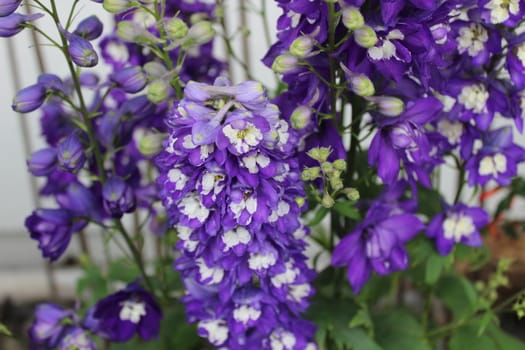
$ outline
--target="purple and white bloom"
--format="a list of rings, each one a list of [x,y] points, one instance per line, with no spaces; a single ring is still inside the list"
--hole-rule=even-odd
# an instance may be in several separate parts
[[[97,350],[95,343],[88,335],[88,333],[83,328],[72,326],[68,326],[70,327],[66,327],[61,340],[58,345],[57,350],[69,350],[73,349],[78,350]]]
[[[42,252],[43,256],[53,261],[59,258],[67,248],[72,236],[73,227],[72,216],[69,211],[62,209],[47,209],[39,208],[32,213],[25,221],[25,227],[30,231],[31,238],[39,242],[39,248]]]
[[[468,172],[468,181],[469,185],[485,185],[488,181],[493,180],[502,185],[508,185],[517,173],[517,164],[525,160],[525,152],[523,148],[513,143],[512,129],[509,127],[503,127],[485,134],[482,140],[483,145],[467,162],[465,167]]]
[[[159,332],[162,313],[160,308],[153,296],[136,282],[129,284],[123,289],[100,300],[95,304],[90,314],[92,318],[91,326],[91,330],[100,336],[116,342],[125,342],[129,340],[137,333],[142,340],[150,340],[157,337]]]
[[[489,218],[487,214],[482,208],[476,207],[469,207],[462,203],[459,203],[452,206],[447,207],[445,211],[435,216],[428,225],[427,230],[427,236],[435,239],[438,252],[442,255],[448,255],[456,244],[461,243],[473,247],[480,247],[483,243],[479,230],[489,223]]]
[[[372,270],[380,275],[384,275],[408,268],[408,254],[403,246],[424,228],[424,224],[413,214],[405,212],[385,202],[381,198],[372,204],[362,222],[358,224],[355,230],[343,238],[335,248],[332,258],[332,264],[336,266],[348,266],[347,275],[353,291],[358,293],[371,276]]]

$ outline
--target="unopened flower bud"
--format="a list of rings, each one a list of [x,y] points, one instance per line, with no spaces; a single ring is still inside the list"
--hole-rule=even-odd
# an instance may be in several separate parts
[[[17,112],[22,113],[27,113],[35,110],[39,108],[43,103],[46,97],[46,90],[43,84],[38,83],[22,89],[17,93],[13,100],[12,105],[12,109]]]
[[[86,159],[82,145],[80,141],[76,135],[72,134],[61,141],[57,149],[57,153],[58,163],[60,167],[64,170],[75,173],[82,168],[84,164]]]
[[[146,156],[151,156],[157,154],[162,148],[162,139],[159,134],[150,133],[144,135],[140,140],[138,144],[138,149],[140,153]]]
[[[122,213],[132,212],[135,208],[136,203],[134,194],[132,188],[128,186],[122,178],[115,176],[108,179],[103,188],[102,192],[104,209],[114,218],[119,218],[124,214]]]
[[[302,180],[305,181],[313,181],[320,177],[320,167],[305,167],[301,174]]]
[[[186,46],[190,46],[195,44],[200,45],[210,42],[215,36],[215,31],[212,26],[211,22],[207,21],[199,21],[191,26],[186,36],[187,40],[185,44]]]
[[[313,159],[319,161],[317,162],[322,163],[326,161],[332,150],[328,147],[317,147],[310,149],[307,153],[308,156]]]
[[[331,188],[335,191],[337,191],[343,188],[344,186],[342,181],[340,177],[335,177],[335,176],[330,178],[330,184]]]
[[[321,163],[321,169],[323,172],[325,174],[330,177],[331,176],[332,176],[335,169],[332,163],[326,161]]]
[[[110,75],[110,80],[117,84],[117,86],[126,92],[131,93],[135,93],[143,89],[146,84],[146,77],[141,67],[137,66],[133,66],[122,69],[115,72]]]
[[[188,33],[188,27],[184,21],[179,18],[175,17],[170,19],[166,22],[165,28],[170,37],[174,39],[181,39],[185,37]]]
[[[267,99],[266,94],[264,87],[260,82],[254,81],[247,81],[239,84],[235,86],[234,94],[235,100],[245,105],[256,106],[262,102],[266,103]]]
[[[343,159],[338,159],[333,162],[333,165],[337,170],[342,171],[346,170],[346,161]]]
[[[322,198],[321,203],[322,206],[326,208],[331,208],[335,203],[334,199],[329,195],[330,194],[325,193]]]
[[[289,50],[291,55],[301,58],[305,57],[311,52],[315,42],[313,38],[306,36],[300,36],[295,39],[290,46]]]
[[[297,66],[298,60],[296,57],[289,54],[283,54],[276,57],[272,65],[272,69],[274,72],[282,74],[287,73],[294,70]]]
[[[301,105],[294,110],[291,115],[290,120],[292,128],[299,130],[301,130],[305,128],[311,121],[312,112],[310,108],[304,105]]]
[[[150,83],[147,87],[147,94],[148,100],[154,103],[160,103],[164,101],[168,98],[170,90],[170,86],[169,86],[168,82],[162,79],[158,79]]]
[[[103,25],[96,15],[92,15],[79,23],[73,34],[77,35],[87,40],[93,40],[99,37],[102,33],[103,29]]]
[[[103,8],[107,11],[115,14],[123,12],[130,7],[130,0],[104,0],[103,3]]]
[[[359,192],[354,188],[344,188],[342,191],[348,199],[352,201],[356,201],[359,200],[360,196]]]
[[[377,35],[376,34],[374,30],[370,27],[366,25],[361,28],[355,30],[354,33],[354,39],[358,45],[364,48],[369,48],[374,46],[378,41]]]
[[[24,15],[16,13],[12,13],[9,15],[4,17],[0,17],[0,37],[9,37],[13,36],[17,34],[24,29],[24,25],[39,18],[43,17],[43,14]]]
[[[57,151],[53,148],[45,148],[33,152],[27,162],[28,169],[31,174],[35,176],[45,176],[49,174],[55,170],[57,163]]]
[[[148,77],[148,78],[153,79],[161,78],[163,76],[167,73],[167,71],[166,67],[162,64],[158,62],[154,61],[145,64],[143,67]]]
[[[295,201],[297,205],[301,208],[306,202],[306,201],[305,197],[295,197]]]
[[[375,88],[373,83],[370,78],[363,74],[356,74],[350,77],[350,86],[352,91],[357,95],[363,97],[373,96],[375,93]]]
[[[117,25],[117,35],[122,41],[127,42],[157,43],[160,40],[147,30],[136,23],[132,21],[120,21]]]
[[[377,104],[378,111],[382,114],[386,116],[395,117],[401,114],[404,110],[404,103],[401,99],[394,97],[387,96],[383,96],[375,100]]]
[[[342,14],[342,22],[344,26],[350,30],[354,30],[362,28],[364,25],[364,18],[358,8],[352,7],[351,6],[343,9]]]
[[[98,62],[98,56],[96,52],[91,43],[87,40],[77,35],[73,34],[67,35],[69,43],[68,51],[71,56],[73,62],[80,67],[91,67],[95,66]]]
[[[5,17],[15,12],[20,5],[22,0],[0,0],[0,17]]]

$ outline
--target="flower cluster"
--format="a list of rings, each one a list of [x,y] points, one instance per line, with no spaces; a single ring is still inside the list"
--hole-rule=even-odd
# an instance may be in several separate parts
[[[295,141],[289,131],[288,124],[282,119],[276,106],[268,102],[263,87],[253,80],[232,86],[224,78],[218,78],[213,85],[191,82],[186,85],[183,99],[176,104],[167,119],[170,133],[158,162],[163,171],[159,177],[160,193],[172,225],[176,228],[180,239],[176,247],[183,252],[174,264],[181,273],[188,292],[183,300],[186,305],[189,321],[198,322],[198,332],[216,346],[232,349],[300,349],[311,348],[312,326],[298,317],[308,304],[308,298],[313,292],[310,281],[313,276],[306,264],[304,254],[306,230],[298,221],[304,197],[297,160],[293,156]]]

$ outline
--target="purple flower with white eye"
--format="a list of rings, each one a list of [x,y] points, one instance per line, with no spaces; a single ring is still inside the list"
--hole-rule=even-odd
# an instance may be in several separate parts
[[[0,17],[4,17],[9,15],[16,11],[17,9],[20,5],[22,1],[23,0],[0,0]]]
[[[481,17],[487,22],[494,25],[503,24],[510,27],[517,25],[523,16],[524,8],[523,0],[481,0],[478,5],[482,12]]]
[[[480,247],[483,243],[479,230],[489,223],[489,218],[487,214],[482,208],[476,207],[469,207],[462,203],[459,203],[452,206],[447,206],[443,212],[435,216],[428,225],[427,230],[427,236],[435,239],[438,252],[442,255],[448,255],[456,244],[461,243],[473,247]]]
[[[38,83],[22,89],[23,90],[18,91],[16,95],[13,100],[12,107],[13,110],[20,113],[27,113],[35,110],[39,108],[43,104],[46,97],[46,90],[44,85]]]
[[[73,34],[81,37],[85,39],[90,41],[95,39],[99,37],[102,33],[103,29],[103,23],[99,20],[97,16],[93,15],[81,21],[78,25]]]
[[[56,169],[57,163],[57,151],[53,148],[43,148],[32,153],[30,158],[27,161],[28,170],[32,175],[37,176],[47,176]]]
[[[61,169],[74,173],[78,172],[84,165],[86,158],[82,144],[80,140],[76,134],[72,134],[60,142],[57,148],[57,154],[58,164]]]
[[[508,185],[517,173],[517,164],[525,160],[525,150],[521,147],[513,143],[512,129],[509,127],[503,127],[485,134],[482,140],[483,145],[471,158],[467,160],[465,167],[468,173],[467,177],[469,185],[485,185],[488,181],[493,180],[502,185]]]
[[[23,15],[16,13],[12,13],[4,17],[0,17],[0,37],[11,37],[17,34],[25,28],[25,25],[44,16],[41,14]]]
[[[36,307],[34,320],[28,332],[30,343],[30,349],[35,350],[52,348],[56,348],[61,340],[64,332],[64,325],[63,321],[68,319],[71,320],[73,315],[72,312],[68,311],[57,305],[47,303],[41,304]]]
[[[420,231],[424,228],[424,224],[415,215],[406,212],[392,204],[384,203],[380,197],[371,206],[362,222],[358,224],[355,230],[342,239],[335,248],[332,258],[332,264],[336,266],[348,266],[347,275],[353,291],[358,293],[371,276],[372,270],[380,275],[384,275],[408,268],[408,255],[403,245],[410,240]]]
[[[120,342],[125,342],[129,340],[137,333],[145,341],[156,338],[159,332],[162,315],[161,309],[151,294],[142,287],[136,282],[129,284],[123,289],[100,300],[95,304],[90,314],[92,317],[91,330],[102,337],[106,338],[111,341]]]
[[[67,248],[72,236],[73,226],[73,217],[69,211],[62,209],[48,209],[38,208],[25,220],[25,227],[30,231],[31,238],[39,242],[39,248],[42,252],[43,256],[53,261],[59,258]]]
[[[501,49],[501,38],[497,31],[495,31],[483,25],[483,24],[472,21],[454,21],[451,25],[452,31],[451,35],[455,36],[457,52],[472,61],[476,66],[480,66],[486,63],[492,55],[498,53]]]
[[[107,213],[116,218],[122,217],[123,214],[131,212],[135,210],[136,204],[135,196],[132,189],[121,177],[113,176],[108,179],[104,185],[102,192],[104,207]]]

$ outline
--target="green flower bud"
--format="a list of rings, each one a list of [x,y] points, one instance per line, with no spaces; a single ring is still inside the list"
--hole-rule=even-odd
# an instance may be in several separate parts
[[[295,197],[295,201],[299,207],[301,207],[305,204],[305,200],[306,201],[304,197],[303,197],[297,196],[299,197]]]
[[[350,30],[354,30],[362,28],[364,25],[364,18],[358,8],[352,7],[351,6],[343,9],[342,14],[342,22],[344,26]]]
[[[310,108],[306,106],[303,105],[298,107],[292,112],[290,119],[291,124],[292,128],[299,130],[303,129],[310,123],[311,119],[312,112]]]
[[[159,134],[147,133],[142,137],[138,143],[138,149],[140,153],[146,156],[151,156],[157,154],[162,148],[162,139]]]
[[[401,114],[404,110],[404,103],[401,99],[394,97],[386,96],[382,96],[375,100],[377,104],[377,108],[380,113],[387,116],[395,117]]]
[[[346,161],[343,159],[338,159],[333,162],[333,166],[338,170],[342,171],[346,170]]]
[[[369,48],[374,46],[378,41],[378,40],[377,36],[375,32],[370,26],[364,25],[363,27],[355,30],[354,33],[354,38],[357,44],[362,47],[365,48]]]
[[[301,174],[301,177],[303,181],[313,181],[320,177],[320,168],[318,167],[305,167]]]
[[[150,83],[147,87],[147,99],[153,103],[159,103],[164,101],[168,98],[170,90],[170,86],[166,81],[162,79],[158,79]]]
[[[342,181],[340,177],[338,175],[337,177],[333,176],[335,177],[331,177],[329,181],[330,181],[330,185],[333,190],[336,191],[343,189],[344,186]]]
[[[215,35],[215,31],[212,26],[212,23],[208,21],[199,21],[191,26],[186,36],[187,40],[184,45],[187,47],[194,45],[201,45],[209,42],[213,39]]]
[[[104,0],[103,3],[103,8],[107,11],[115,14],[123,12],[129,8],[131,7],[130,4],[131,0]]]
[[[189,29],[185,22],[179,18],[175,17],[170,19],[166,22],[165,27],[166,31],[171,38],[176,39],[181,39],[185,37],[188,33]]]
[[[120,21],[117,26],[117,35],[122,41],[127,42],[134,42],[157,43],[159,39],[136,23],[132,21]]]
[[[360,74],[356,74],[351,76],[350,80],[351,90],[357,95],[363,97],[373,96],[375,93],[375,88],[373,83],[366,75]]]
[[[325,175],[326,174],[329,177],[333,175],[334,169],[335,171],[333,164],[325,161],[321,165],[321,169]]]
[[[295,57],[289,54],[283,54],[276,57],[272,65],[272,70],[277,73],[283,74],[291,71],[295,69],[297,65],[298,61],[299,60]]]
[[[311,149],[307,152],[308,156],[313,159],[318,161],[320,163],[324,163],[332,151],[330,147],[316,147]]]
[[[151,62],[146,63],[143,68],[147,75],[150,80],[152,80],[160,78],[165,75],[168,72],[164,65],[160,63],[155,61],[151,61]]]
[[[329,195],[330,194],[325,193],[322,198],[321,203],[322,206],[326,208],[331,208],[335,203],[334,199]]]
[[[360,198],[360,194],[359,193],[355,188],[344,188],[342,191],[348,199],[352,201],[356,201]]]
[[[315,42],[311,37],[305,36],[301,36],[297,38],[292,42],[292,43],[289,50],[291,55],[301,58],[305,57],[311,52]]]

